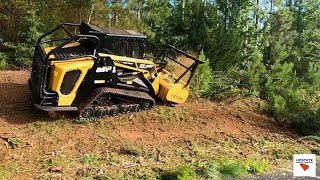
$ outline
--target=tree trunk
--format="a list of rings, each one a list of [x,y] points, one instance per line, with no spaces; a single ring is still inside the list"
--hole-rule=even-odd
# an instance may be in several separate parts
[[[117,22],[117,11],[115,7],[114,6],[118,4],[118,0],[114,0],[112,10],[112,19],[111,24],[112,26],[116,26]]]
[[[228,0],[226,0],[225,6],[224,9],[224,28],[226,34],[227,31],[227,27],[228,13]]]
[[[259,20],[259,0],[256,0],[257,9],[256,10],[256,23],[255,21],[256,25],[257,26],[258,26]]]
[[[92,15],[95,7],[95,5],[94,3],[90,11],[88,19],[88,24],[90,24]]]

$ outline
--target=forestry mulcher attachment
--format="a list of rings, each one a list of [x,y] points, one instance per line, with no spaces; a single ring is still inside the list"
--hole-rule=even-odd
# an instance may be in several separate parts
[[[37,108],[47,111],[77,111],[81,119],[101,118],[107,116],[113,116],[120,114],[148,110],[155,106],[155,99],[160,99],[165,102],[177,104],[185,102],[189,94],[188,86],[197,66],[203,62],[180,50],[172,46],[167,46],[159,55],[154,58],[149,58],[145,57],[145,50],[146,36],[136,32],[128,30],[100,28],[85,23],[77,24],[65,23],[58,26],[40,37],[36,43],[31,76],[29,80],[29,84],[32,94],[33,103]],[[64,37],[55,38],[56,35]]]

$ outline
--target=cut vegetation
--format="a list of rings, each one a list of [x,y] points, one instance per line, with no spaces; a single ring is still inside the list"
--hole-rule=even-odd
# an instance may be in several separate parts
[[[273,119],[259,113],[258,104],[251,99],[236,100],[232,102],[218,103],[205,100],[195,100],[191,99],[184,105],[173,107],[166,106],[161,104],[152,111],[125,115],[82,124],[76,123],[73,118],[74,114],[62,113],[49,114],[37,110],[32,107],[27,82],[29,71],[0,71],[0,138],[0,178],[5,179],[62,179],[93,179],[148,179],[152,178],[169,179],[224,179],[228,177],[240,178],[250,173],[261,173],[279,168],[290,168],[293,153],[319,153],[319,143],[312,140],[302,139],[289,127],[279,125]]]

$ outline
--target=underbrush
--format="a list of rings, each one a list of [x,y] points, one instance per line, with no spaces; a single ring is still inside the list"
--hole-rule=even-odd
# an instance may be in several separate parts
[[[294,70],[294,65],[291,63],[283,63],[273,67],[269,75],[264,72],[266,71],[252,73],[252,68],[242,69],[238,67],[231,67],[226,71],[223,72],[213,71],[211,76],[210,87],[204,92],[201,93],[202,97],[208,98],[220,101],[225,101],[231,98],[249,96],[258,97],[266,101],[267,103],[261,110],[268,115],[273,116],[280,124],[290,124],[298,130],[303,135],[320,135],[320,103],[319,99],[320,95],[320,66],[310,63],[308,71],[309,75],[307,78],[296,77]]]
[[[160,179],[165,180],[172,180],[176,179],[178,180],[201,179],[208,179],[212,180],[223,179],[234,178],[238,179],[245,176],[249,173],[261,173],[269,169],[270,163],[265,159],[251,158],[239,161],[230,160],[230,159],[224,157],[214,161],[195,164],[187,166],[178,167],[174,169],[164,172],[160,177]]]

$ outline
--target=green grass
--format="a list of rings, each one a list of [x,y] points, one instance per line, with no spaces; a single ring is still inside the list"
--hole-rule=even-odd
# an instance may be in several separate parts
[[[0,180],[4,180],[7,179],[8,172],[7,171],[3,166],[0,166]]]
[[[240,178],[244,176],[248,173],[247,168],[244,164],[239,161],[235,161],[224,158],[220,158],[220,159],[210,162],[200,163],[188,166],[184,166],[176,168],[172,170],[166,171],[160,176],[160,179],[165,180],[173,180],[177,179],[178,180],[201,179],[208,179],[213,180],[231,178],[236,178],[236,179]]]
[[[222,178],[224,179],[229,177],[238,178],[245,176],[247,174],[247,170],[245,166],[242,164],[238,162],[230,160],[228,160],[225,158],[221,159],[219,161],[218,171],[220,172]]]
[[[267,171],[269,168],[270,170],[270,162],[266,159],[249,158],[245,160],[244,163],[246,165],[247,169],[248,172],[253,173],[261,173]]]
[[[12,138],[7,141],[9,142],[11,146],[16,147],[17,147],[21,146],[22,142],[19,138]]]
[[[212,180],[221,179],[221,175],[218,169],[219,166],[218,163],[212,162],[211,163],[199,164],[197,170],[197,172],[198,176],[203,177],[205,179]]]
[[[180,167],[176,169],[163,173],[160,177],[161,180],[190,180],[196,177],[196,172],[191,168],[186,166],[184,167]]]
[[[11,165],[6,164],[6,166],[0,166],[0,180],[4,180],[11,179],[18,173],[20,168],[19,167],[17,164],[9,164]]]
[[[92,154],[86,154],[83,158],[82,160],[83,164],[88,165],[95,165],[97,163],[98,159],[98,155],[94,153]]]

